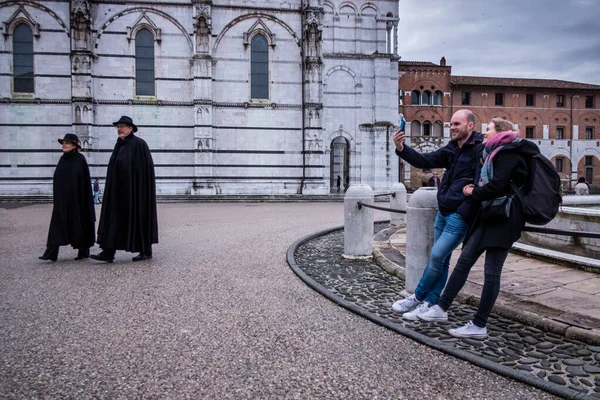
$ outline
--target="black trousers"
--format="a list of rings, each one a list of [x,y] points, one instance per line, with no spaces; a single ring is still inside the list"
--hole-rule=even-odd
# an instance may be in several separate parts
[[[472,267],[484,251],[486,252],[484,267],[484,282],[479,307],[473,319],[473,323],[480,327],[485,327],[500,290],[501,274],[503,266],[508,254],[508,249],[496,248],[479,249],[479,236],[476,230],[467,241],[463,249],[455,267],[449,279],[438,303],[441,308],[447,311],[450,307],[455,298],[466,282],[469,273]]]

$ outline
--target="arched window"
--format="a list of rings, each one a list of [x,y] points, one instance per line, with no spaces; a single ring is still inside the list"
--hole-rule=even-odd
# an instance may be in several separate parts
[[[412,137],[416,137],[421,136],[421,125],[419,121],[413,121],[411,124],[411,129],[410,136]]]
[[[443,93],[440,91],[436,91],[434,95],[434,99],[433,104],[436,105],[442,105],[442,103]]]
[[[418,91],[412,91],[411,94],[411,104],[414,105],[419,105],[420,103],[420,92]]]
[[[13,62],[14,84],[14,92],[23,93],[34,93],[33,48],[33,33],[30,27],[26,24],[20,24],[15,28],[13,38]]]
[[[431,136],[432,130],[432,126],[430,121],[424,121],[423,124],[423,136],[427,136],[427,137]]]
[[[269,97],[268,72],[269,58],[268,44],[267,40],[264,36],[259,34],[253,37],[251,43],[251,98],[256,99],[268,99]]]
[[[154,38],[151,32],[146,29],[142,29],[136,34],[135,43],[136,75],[136,95],[141,96],[155,96],[155,83],[154,54]]]
[[[431,92],[429,91],[424,91],[422,95],[422,100],[421,104],[424,105],[431,105]]]
[[[443,123],[440,121],[436,121],[433,126],[433,136],[436,137],[442,137],[443,135]]]

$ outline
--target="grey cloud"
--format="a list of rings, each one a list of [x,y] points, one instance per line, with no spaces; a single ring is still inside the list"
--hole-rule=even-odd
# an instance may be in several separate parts
[[[522,0],[430,0],[425,3],[418,0],[402,0],[400,4],[400,29],[399,52],[403,60],[430,61],[437,62],[444,55],[456,75],[529,77],[563,79],[592,83],[600,83],[600,30],[597,22],[600,18],[600,9],[595,2],[587,0],[547,0],[543,2]]]

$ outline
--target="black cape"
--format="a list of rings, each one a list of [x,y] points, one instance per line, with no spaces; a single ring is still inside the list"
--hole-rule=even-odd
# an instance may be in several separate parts
[[[144,252],[150,249],[151,244],[158,243],[158,230],[154,165],[150,151],[145,141],[132,133],[123,139],[118,139],[109,161],[98,231],[97,243],[103,248],[107,249],[124,250],[131,252]]]
[[[89,169],[85,157],[76,150],[63,154],[58,163],[53,178],[53,210],[48,235],[47,246],[58,246],[71,244],[73,248],[88,248],[94,245],[95,233],[95,214]]]

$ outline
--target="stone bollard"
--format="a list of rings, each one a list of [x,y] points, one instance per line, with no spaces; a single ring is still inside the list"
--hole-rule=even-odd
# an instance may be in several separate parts
[[[403,210],[406,211],[406,200],[407,194],[406,189],[404,184],[398,182],[392,185],[392,191],[396,195],[391,197],[390,202],[390,208],[393,209]],[[397,227],[401,226],[405,226],[406,222],[406,214],[399,213],[395,212],[390,212],[390,224]]]
[[[434,223],[438,208],[437,201],[437,189],[432,187],[422,187],[412,194],[408,203],[407,212],[406,247],[406,254],[405,289],[408,292],[413,294],[422,276],[429,259],[434,237]]]
[[[371,187],[363,184],[351,186],[346,192],[344,202],[344,252],[343,256],[346,258],[365,258],[372,257],[372,243],[374,232],[374,209],[365,207],[358,208],[357,202],[374,205],[374,196]]]

